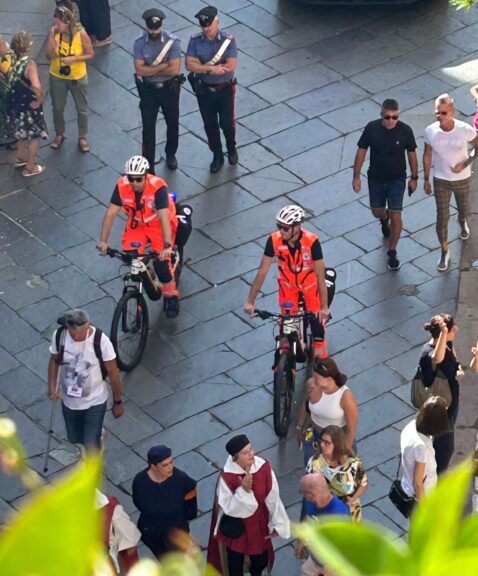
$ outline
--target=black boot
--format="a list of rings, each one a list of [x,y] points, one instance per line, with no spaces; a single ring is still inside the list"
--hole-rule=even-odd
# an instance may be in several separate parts
[[[165,313],[167,318],[174,318],[178,316],[179,312],[179,298],[176,296],[168,298],[164,298],[164,307]]]
[[[218,153],[215,153],[213,159],[213,160],[210,165],[210,172],[212,173],[216,173],[220,170],[224,163],[224,156],[222,152]]]
[[[235,149],[230,152],[228,152],[228,156],[229,164],[232,165],[236,165],[238,162],[238,154],[237,149]]]
[[[176,157],[174,154],[171,154],[166,156],[166,161],[167,167],[171,170],[176,170],[178,167],[178,165]]]

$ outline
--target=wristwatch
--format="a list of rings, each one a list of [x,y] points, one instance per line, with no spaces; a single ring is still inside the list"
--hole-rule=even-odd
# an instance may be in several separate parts
[[[164,242],[164,249],[168,249],[171,248],[171,244],[168,242]]]
[[[411,175],[410,178],[412,180],[417,181],[419,179],[418,175]]]
[[[122,399],[118,400],[114,400],[113,403],[116,405],[121,405],[123,403]]]

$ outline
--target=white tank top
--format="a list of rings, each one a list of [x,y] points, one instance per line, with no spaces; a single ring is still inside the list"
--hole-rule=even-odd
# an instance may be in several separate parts
[[[341,399],[344,393],[348,388],[345,384],[335,392],[331,394],[322,393],[321,399],[318,402],[314,403],[309,402],[308,404],[313,424],[319,428],[325,428],[326,426],[333,425],[343,428],[346,424],[345,412],[340,405]]]

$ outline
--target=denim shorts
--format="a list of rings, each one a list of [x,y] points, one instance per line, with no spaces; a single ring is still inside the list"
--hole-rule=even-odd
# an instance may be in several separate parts
[[[371,208],[388,208],[389,211],[396,212],[402,211],[403,207],[403,200],[405,189],[406,181],[405,177],[400,179],[384,182],[380,182],[368,179],[369,196]]]
[[[73,410],[69,408],[62,403],[62,409],[69,442],[76,444],[81,444],[87,448],[93,448],[100,449],[103,424],[106,408],[106,402],[101,404],[92,406],[84,410]]]

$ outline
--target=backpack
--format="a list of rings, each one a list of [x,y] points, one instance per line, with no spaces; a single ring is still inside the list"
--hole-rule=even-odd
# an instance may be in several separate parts
[[[105,380],[108,374],[103,358],[102,354],[101,345],[101,338],[103,333],[101,329],[97,328],[96,327],[94,336],[93,345],[96,357],[99,361],[103,380]],[[62,364],[63,360],[64,350],[64,346],[61,346],[60,342],[62,334],[65,329],[63,326],[60,326],[56,332],[55,338],[56,348],[58,352],[58,365]]]

